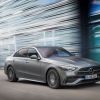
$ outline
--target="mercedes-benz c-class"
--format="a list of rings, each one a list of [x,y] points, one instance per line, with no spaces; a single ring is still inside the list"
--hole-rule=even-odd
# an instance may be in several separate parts
[[[9,81],[13,82],[17,81],[22,78],[36,81],[40,82],[47,83],[49,87],[54,88],[59,88],[60,86],[69,85],[76,85],[86,83],[94,83],[100,80],[100,64],[92,60],[76,56],[75,56],[63,48],[61,47],[42,47],[37,46],[39,47],[33,47],[23,48],[19,50],[12,55],[7,58],[5,64],[4,70],[7,76]]]

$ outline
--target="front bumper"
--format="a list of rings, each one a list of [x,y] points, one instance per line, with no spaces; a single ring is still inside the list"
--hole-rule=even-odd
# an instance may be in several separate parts
[[[100,81],[100,72],[98,73],[94,73],[98,76],[95,78],[88,79],[87,80],[86,75],[93,75],[93,74],[79,75],[75,74],[77,75],[71,75],[67,76],[66,74],[66,76],[62,83],[62,85],[72,85],[70,86],[75,85],[76,85],[88,83],[96,82]]]
[[[100,75],[98,78],[90,79],[85,79],[85,76],[84,78],[82,77],[76,77],[72,76],[74,77],[67,77],[64,83],[64,85],[76,85],[88,83],[96,82],[100,81]]]

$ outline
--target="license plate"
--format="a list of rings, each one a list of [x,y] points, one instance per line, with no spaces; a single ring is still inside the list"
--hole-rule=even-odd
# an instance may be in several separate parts
[[[94,75],[87,75],[86,74],[85,79],[93,79],[97,78],[97,74],[92,74]]]

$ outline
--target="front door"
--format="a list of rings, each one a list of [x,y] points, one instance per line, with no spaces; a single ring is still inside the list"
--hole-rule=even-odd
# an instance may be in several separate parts
[[[29,48],[28,51],[28,57],[26,63],[25,69],[28,75],[27,77],[31,79],[38,80],[40,80],[41,82],[42,77],[41,72],[42,74],[41,69],[41,60],[39,60],[36,58],[31,58],[32,55],[36,55],[38,58],[39,55],[35,49],[33,48]]]

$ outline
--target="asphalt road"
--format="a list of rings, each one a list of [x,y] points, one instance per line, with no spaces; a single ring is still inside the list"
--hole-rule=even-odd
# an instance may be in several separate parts
[[[0,70],[0,100],[100,100],[100,83],[98,82],[99,83],[92,85],[94,84],[90,85],[91,84],[87,85],[82,85],[75,87],[77,86],[73,87],[63,87],[60,89],[53,89],[49,88],[46,84],[44,84],[33,82],[23,80],[19,80],[21,81],[15,83],[13,82],[8,82],[7,78],[3,72],[3,70]]]

